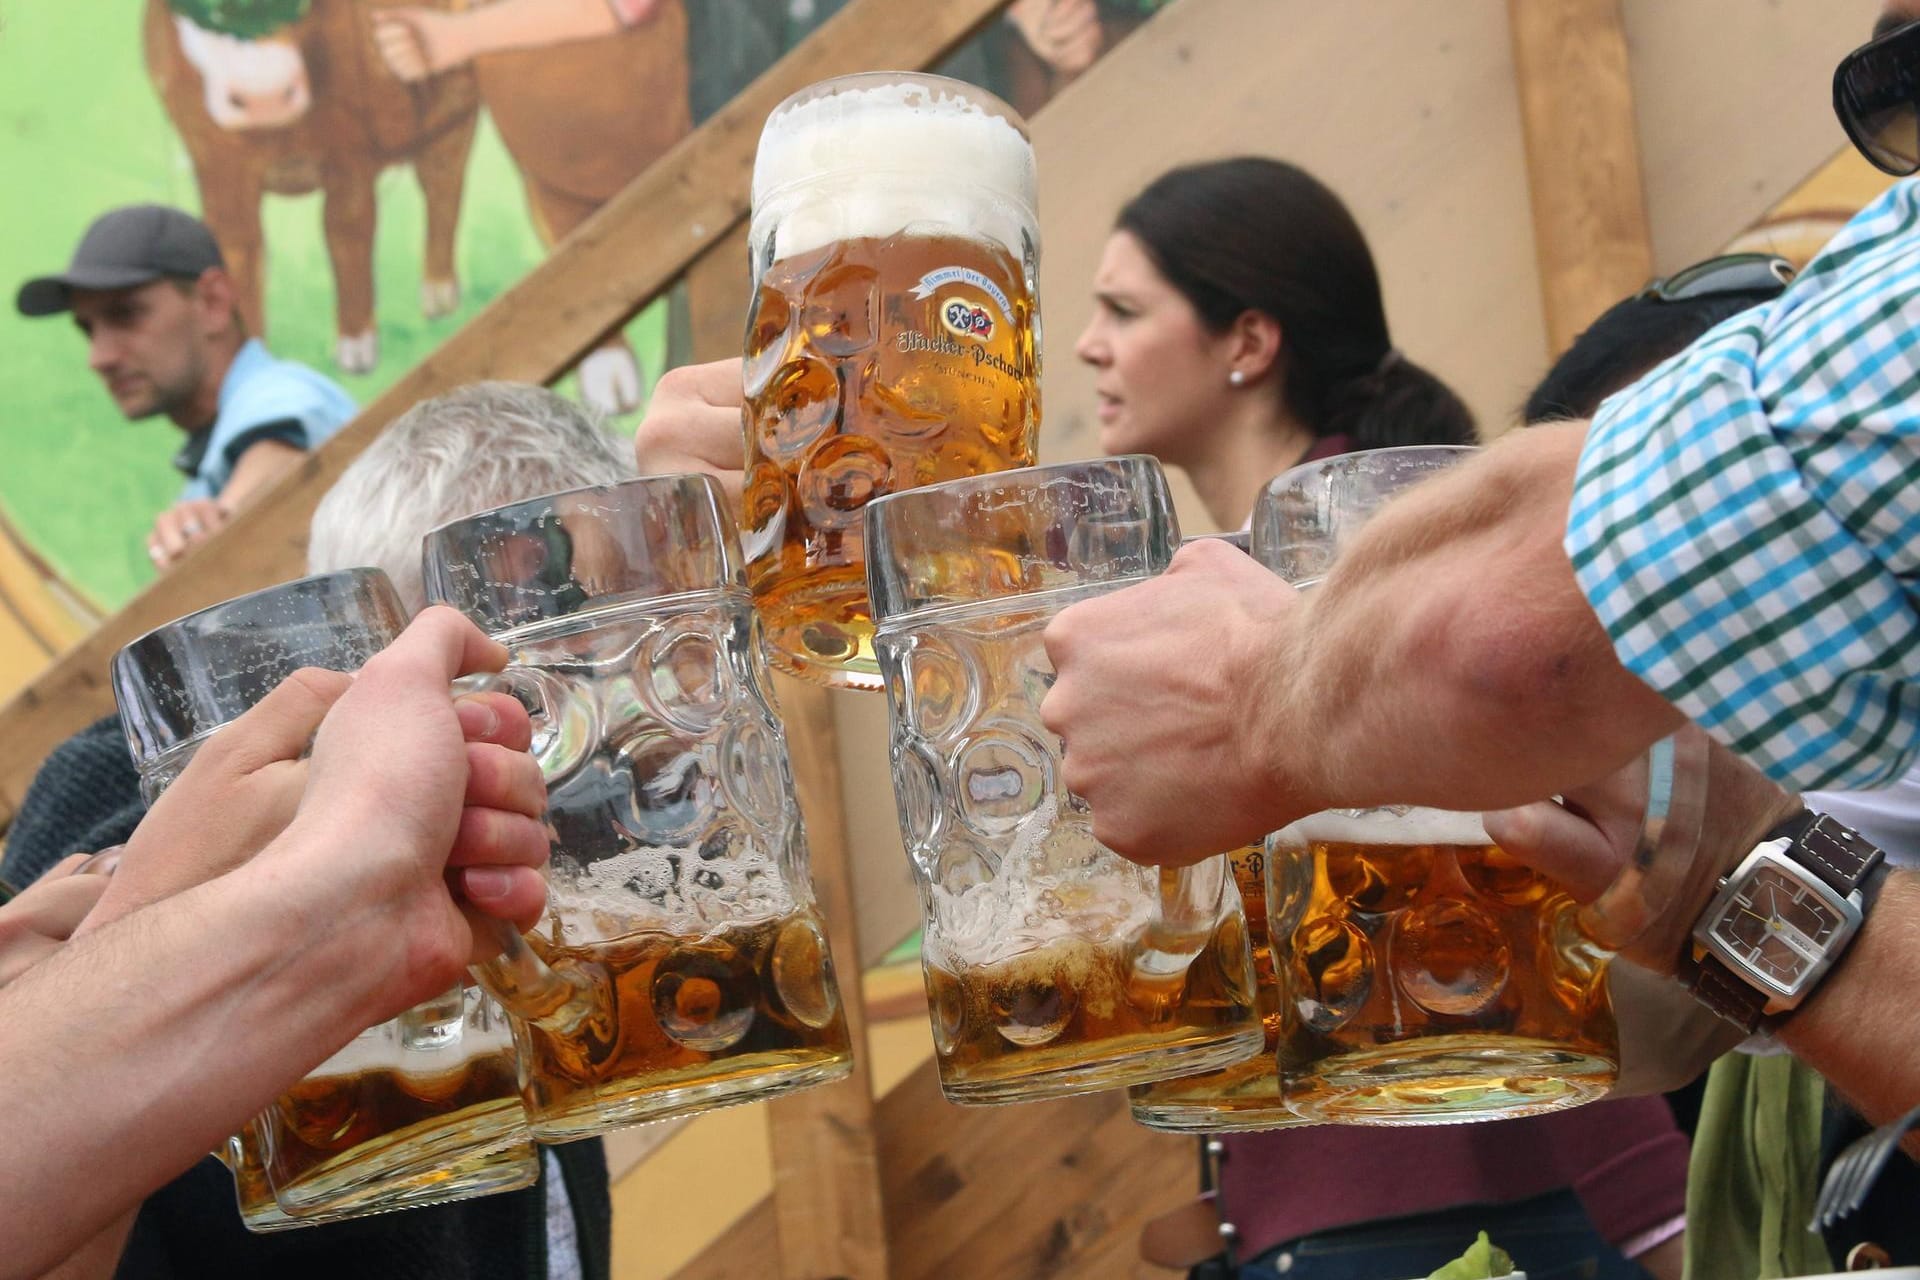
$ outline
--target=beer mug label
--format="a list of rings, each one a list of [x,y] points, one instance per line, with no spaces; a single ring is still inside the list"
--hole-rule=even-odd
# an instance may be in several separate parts
[[[1002,315],[1010,314],[1012,306],[1005,292],[990,277],[975,269],[954,264],[925,273],[912,291],[912,297],[923,301],[931,297],[936,289],[948,284],[966,284],[988,295],[998,306]]]
[[[953,334],[982,341],[990,340],[996,324],[986,307],[974,305],[962,297],[950,297],[942,302],[939,313],[942,325]]]
[[[906,292],[913,300],[930,304],[921,328],[903,327],[894,334],[892,346],[899,354],[949,357],[961,362],[953,376],[983,386],[999,382],[992,374],[1023,381],[1027,376],[1018,360],[1017,337],[1010,337],[1020,322],[1005,287],[985,271],[951,262],[923,273]],[[942,418],[951,417],[953,406],[949,395],[937,410]]]

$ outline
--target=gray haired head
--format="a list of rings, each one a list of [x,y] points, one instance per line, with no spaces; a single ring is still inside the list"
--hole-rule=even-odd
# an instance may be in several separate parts
[[[389,575],[410,612],[424,607],[420,544],[426,532],[447,522],[502,505],[568,489],[619,482],[634,475],[629,448],[578,405],[540,386],[505,382],[479,382],[420,403],[398,418],[345,470],[317,507],[311,522],[308,558],[310,574],[355,566],[377,566]]]

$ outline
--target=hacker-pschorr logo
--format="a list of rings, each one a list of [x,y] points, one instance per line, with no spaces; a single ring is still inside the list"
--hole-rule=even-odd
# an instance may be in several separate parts
[[[949,332],[982,341],[990,341],[996,325],[992,316],[984,306],[975,305],[964,298],[950,297],[941,304],[940,321]]]
[[[977,299],[955,292],[945,293],[940,300],[938,314],[942,326],[952,334],[984,342],[992,338],[998,323],[991,307],[997,305],[1000,317],[1011,314],[1011,306],[1003,290],[991,279],[976,269],[954,265],[931,271],[922,276],[912,293],[916,299],[926,299],[945,286],[964,285],[985,295],[986,299]]]

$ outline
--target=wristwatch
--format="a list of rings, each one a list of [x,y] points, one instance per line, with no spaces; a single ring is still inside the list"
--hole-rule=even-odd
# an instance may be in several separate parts
[[[1881,850],[1832,817],[1804,810],[1773,829],[1719,884],[1715,897],[1694,927],[1688,989],[1708,1008],[1752,1034],[1763,1018],[1797,1009],[1855,937],[1887,866]]]

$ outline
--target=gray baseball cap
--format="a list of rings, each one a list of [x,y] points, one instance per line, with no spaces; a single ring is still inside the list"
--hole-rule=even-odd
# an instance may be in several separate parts
[[[28,280],[20,289],[15,302],[20,313],[32,317],[57,314],[70,309],[72,289],[108,290],[132,287],[165,277],[195,280],[208,268],[225,265],[217,243],[205,224],[183,211],[166,206],[147,204],[116,209],[100,216],[88,227],[65,273]]]

